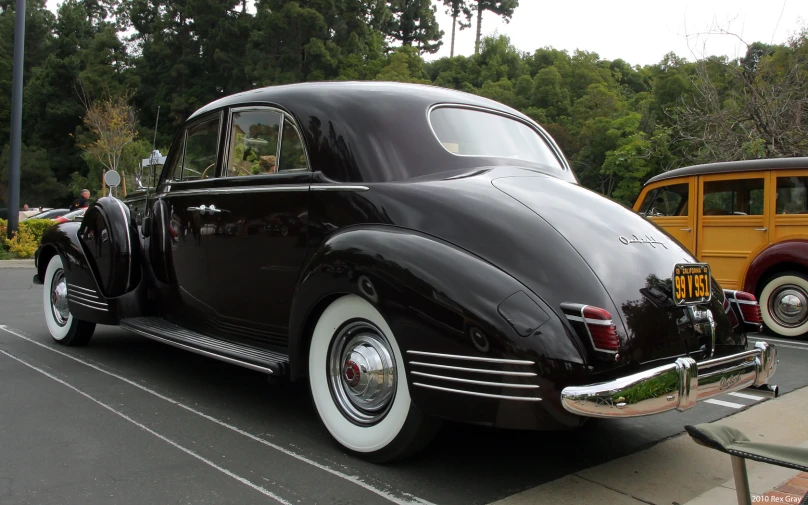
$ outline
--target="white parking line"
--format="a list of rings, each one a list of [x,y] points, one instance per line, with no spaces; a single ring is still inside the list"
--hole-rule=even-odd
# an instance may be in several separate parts
[[[224,468],[203,457],[191,450],[158,433],[117,410],[62,380],[39,368],[9,353],[4,350],[0,349],[1,353],[71,389],[120,417],[169,444],[215,469],[234,479],[271,498],[284,505],[292,505],[291,502],[287,501],[263,487],[235,474]]]
[[[1,324],[0,329],[10,334],[73,360],[103,373],[111,376],[177,406],[262,444],[294,458],[359,486],[397,505],[436,505],[430,502],[407,493],[400,493],[404,498],[400,498],[386,491],[377,488],[363,481],[358,477],[346,474],[325,465],[321,464],[278,445],[272,443],[218,419],[199,411],[180,402],[143,386],[127,378],[106,370],[72,355],[39,342],[27,336],[20,331]]]
[[[808,348],[808,342],[803,342],[790,340],[786,340],[766,338],[750,338],[750,340],[755,341],[771,342],[791,345]]]
[[[745,405],[721,400],[713,399],[708,399],[703,402],[718,405],[735,409],[740,409],[745,407]]]
[[[808,351],[808,346],[804,346],[800,343],[786,341],[781,342],[787,342],[789,343],[779,343],[782,341],[777,341],[776,344],[776,348],[786,348],[799,350],[804,351]],[[764,340],[760,340],[748,339],[753,343],[759,341],[764,342],[776,342],[771,339]],[[790,345],[795,344],[797,345]]]
[[[747,394],[743,393],[735,392],[731,392],[727,394],[729,395],[750,400],[760,401],[765,399],[764,397]]]

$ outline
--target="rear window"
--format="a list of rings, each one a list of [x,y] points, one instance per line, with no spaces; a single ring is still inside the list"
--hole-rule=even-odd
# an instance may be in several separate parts
[[[441,107],[430,111],[430,122],[439,141],[446,150],[455,155],[511,158],[546,165],[561,170],[564,169],[553,151],[536,130],[520,121],[496,114],[478,110],[461,108]]]

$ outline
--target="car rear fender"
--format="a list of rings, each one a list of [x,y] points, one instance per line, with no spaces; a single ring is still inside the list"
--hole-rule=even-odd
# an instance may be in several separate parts
[[[292,378],[306,375],[308,340],[319,315],[332,300],[342,294],[357,294],[373,304],[387,320],[404,354],[412,350],[505,359],[559,360],[583,367],[583,359],[577,344],[552,309],[514,278],[466,251],[426,234],[394,226],[373,225],[350,227],[330,237],[311,258],[304,270],[292,304],[290,327],[290,359]],[[514,307],[527,303],[529,314],[523,315]]]
[[[808,240],[788,240],[777,243],[767,248],[755,257],[747,269],[743,285],[745,291],[755,294],[759,294],[759,282],[772,273],[780,271],[801,270],[808,272]]]

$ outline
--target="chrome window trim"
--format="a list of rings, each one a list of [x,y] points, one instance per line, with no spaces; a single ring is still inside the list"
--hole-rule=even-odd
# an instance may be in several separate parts
[[[367,191],[370,189],[368,186],[356,185],[349,185],[329,184],[311,184],[309,188],[313,191],[349,191],[360,192]]]
[[[454,156],[476,158],[501,158],[500,156],[488,155],[474,155],[451,153],[443,144],[434,129],[431,120],[431,113],[435,110],[441,108],[451,108],[472,110],[501,116],[518,122],[526,126],[535,132],[549,149],[559,163],[561,171],[572,171],[561,151],[557,146],[551,136],[546,132],[537,124],[532,124],[526,121],[522,118],[506,112],[475,105],[455,103],[440,103],[430,106],[427,110],[426,117],[430,130],[438,143],[445,151]],[[533,163],[537,163],[530,160],[519,160]]]
[[[229,162],[231,146],[230,144],[233,120],[233,115],[240,112],[259,111],[277,112],[281,116],[278,141],[276,148],[276,167],[280,168],[280,162],[283,132],[283,128],[286,121],[288,121],[297,134],[300,139],[306,159],[307,168],[306,172],[313,173],[310,160],[304,138],[293,117],[285,111],[276,107],[264,105],[247,105],[249,106],[230,107],[227,121],[227,129],[225,133],[225,148],[222,166],[222,178],[229,177],[240,177],[236,176],[228,175]],[[257,177],[263,176],[268,177],[289,173],[289,171],[280,172],[276,170],[275,174],[256,174]]]
[[[538,375],[533,372],[523,372],[507,371],[461,367],[433,363],[410,361],[410,366],[419,366],[464,372],[468,372],[495,375],[527,377],[534,377]]]
[[[412,354],[424,356],[471,361],[477,361],[489,363],[511,364],[516,365],[535,365],[534,361],[491,358],[487,358],[463,355],[446,354],[412,350],[407,350],[407,354]]]
[[[505,383],[474,380],[448,376],[438,375],[417,371],[409,372],[413,375],[440,380],[450,381],[476,385],[510,388],[525,389],[537,389],[541,386],[533,384],[525,384]]]
[[[437,386],[415,382],[412,385],[445,392],[447,392],[475,396],[498,399],[521,401],[528,401],[533,402],[542,401],[542,399],[537,397],[523,397],[513,396],[494,394],[475,392]]]

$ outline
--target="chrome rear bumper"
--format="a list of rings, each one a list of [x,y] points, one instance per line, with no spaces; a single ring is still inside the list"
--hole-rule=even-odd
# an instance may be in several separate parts
[[[754,349],[736,354],[700,362],[688,357],[677,359],[675,363],[655,368],[603,383],[584,386],[571,386],[563,389],[561,395],[562,404],[566,410],[582,416],[593,417],[631,417],[648,415],[673,410],[683,411],[691,408],[699,401],[751,386],[764,387],[777,369],[776,346],[763,342],[757,342]],[[768,389],[776,394],[776,386]]]

